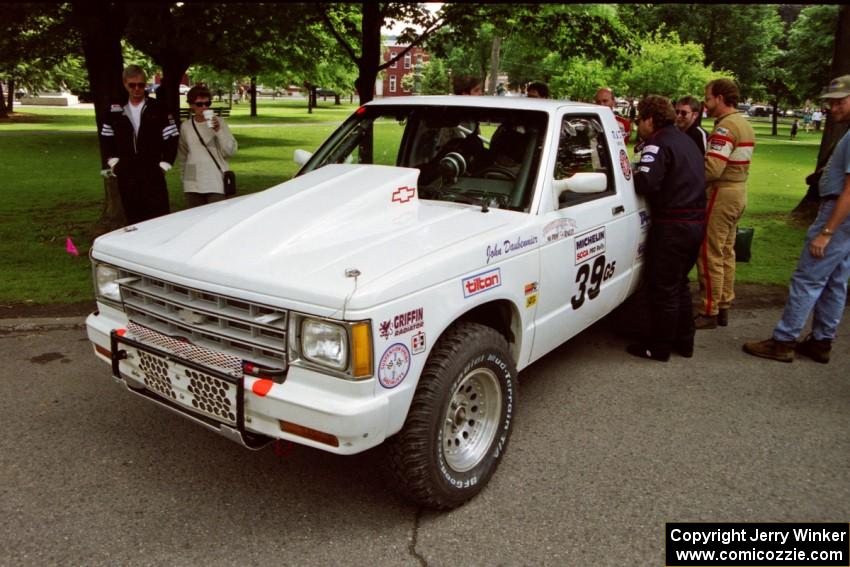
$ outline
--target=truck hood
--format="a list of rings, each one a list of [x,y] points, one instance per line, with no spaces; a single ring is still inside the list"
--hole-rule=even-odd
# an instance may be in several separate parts
[[[428,271],[423,269],[439,252],[444,268],[436,278],[442,279],[476,268],[461,259],[466,241],[482,242],[483,234],[505,227],[512,212],[493,209],[488,213],[467,205],[418,200],[417,188],[418,169],[370,165],[329,165],[261,192],[171,214],[103,235],[95,241],[92,254],[97,259],[144,271],[147,267],[184,280],[224,287],[235,293],[261,294],[268,302],[290,308],[312,305],[335,311],[342,309],[346,299],[357,289],[385,287],[397,297],[412,290],[397,285],[399,279],[416,278],[416,288],[427,287]],[[454,256],[457,274],[446,274],[445,258]],[[360,271],[357,281],[345,275],[348,268]],[[485,253],[476,249],[475,258],[483,263]],[[392,280],[393,286],[379,286],[381,280]],[[379,301],[389,301],[395,297],[381,296]]]

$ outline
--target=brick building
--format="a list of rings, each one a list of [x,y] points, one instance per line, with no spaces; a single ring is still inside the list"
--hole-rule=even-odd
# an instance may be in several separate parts
[[[427,63],[431,56],[421,48],[415,47],[409,51],[400,59],[384,70],[384,77],[380,88],[376,89],[376,94],[386,97],[399,96],[407,96],[412,94],[412,90],[404,90],[402,86],[402,79],[405,75],[412,74],[417,63]],[[403,50],[406,46],[397,45],[393,43],[384,44],[384,49],[382,58],[384,62],[388,61],[395,55]]]

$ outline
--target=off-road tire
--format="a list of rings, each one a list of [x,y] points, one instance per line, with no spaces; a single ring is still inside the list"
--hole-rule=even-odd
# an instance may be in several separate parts
[[[405,423],[401,431],[387,442],[387,453],[393,485],[408,498],[423,506],[436,509],[450,509],[459,506],[481,491],[495,471],[508,443],[513,423],[517,400],[516,382],[517,372],[504,337],[492,328],[476,323],[462,322],[449,329],[438,341],[430,355],[420,379]]]

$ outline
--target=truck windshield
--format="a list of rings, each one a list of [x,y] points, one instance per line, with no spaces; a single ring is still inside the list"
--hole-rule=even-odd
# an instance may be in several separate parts
[[[547,113],[537,111],[445,106],[367,106],[359,110],[331,135],[299,173],[303,174],[331,163],[375,164],[418,168],[420,172],[418,187],[420,199],[482,204],[497,208],[527,211],[531,200],[547,123]]]

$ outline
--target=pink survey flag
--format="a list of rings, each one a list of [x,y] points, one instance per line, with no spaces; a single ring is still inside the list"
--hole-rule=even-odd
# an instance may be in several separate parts
[[[66,239],[66,252],[74,256],[79,256],[79,253],[76,247],[72,241],[70,236],[69,235]]]

